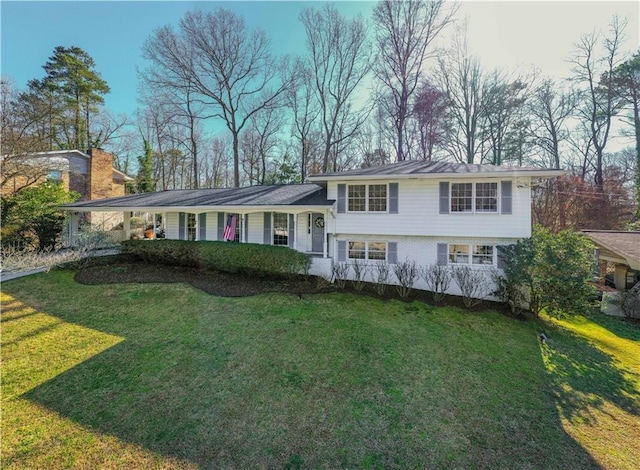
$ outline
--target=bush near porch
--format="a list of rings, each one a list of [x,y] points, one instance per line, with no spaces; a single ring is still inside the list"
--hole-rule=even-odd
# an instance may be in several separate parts
[[[242,244],[214,241],[154,240],[128,240],[121,243],[124,252],[150,263],[210,269],[222,272],[261,276],[300,274],[307,273],[310,265],[310,259],[308,255],[283,246],[272,246],[246,243]]]

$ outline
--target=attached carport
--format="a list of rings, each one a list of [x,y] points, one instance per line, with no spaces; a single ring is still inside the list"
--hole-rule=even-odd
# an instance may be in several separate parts
[[[614,284],[617,290],[624,290],[630,288],[637,282],[640,271],[640,232],[609,231],[589,230],[581,231],[592,240],[596,246],[598,260],[610,262],[614,264]]]

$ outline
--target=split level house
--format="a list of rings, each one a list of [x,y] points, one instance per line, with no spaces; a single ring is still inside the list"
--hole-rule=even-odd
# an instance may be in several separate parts
[[[189,240],[226,240],[233,242],[284,245],[312,256],[311,274],[330,276],[335,262],[387,263],[391,265],[412,260],[419,265],[467,265],[475,269],[498,267],[498,246],[510,244],[531,235],[531,186],[543,179],[562,175],[562,170],[437,162],[407,161],[387,165],[309,176],[307,184],[166,191],[74,203],[63,207],[72,214],[70,234],[76,233],[78,213],[90,211],[122,211],[124,219],[124,238],[129,238],[128,223],[134,211],[162,215],[165,238]],[[415,288],[427,288],[423,280],[417,280]],[[451,293],[456,294],[457,287],[451,286]]]

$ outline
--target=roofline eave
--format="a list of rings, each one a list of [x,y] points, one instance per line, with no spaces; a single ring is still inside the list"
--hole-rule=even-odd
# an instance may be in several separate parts
[[[329,203],[321,205],[288,205],[268,206],[264,205],[252,206],[154,206],[150,207],[142,206],[121,207],[105,206],[100,207],[86,206],[79,207],[65,206],[60,206],[58,209],[69,212],[151,212],[155,213],[168,212],[188,212],[192,213],[213,212],[237,212],[241,213],[270,212],[278,212],[295,210],[297,212],[308,212],[315,211],[319,212],[331,209],[335,201],[329,201]]]
[[[545,178],[553,178],[567,174],[568,170],[549,169],[551,170],[537,170],[523,171],[501,172],[469,173],[442,173],[404,174],[370,175],[336,175],[326,176],[316,175],[308,176],[309,182],[338,181],[363,180],[386,180],[409,179],[438,179],[442,180],[453,179],[486,178],[503,178],[507,177],[511,178],[522,177]]]

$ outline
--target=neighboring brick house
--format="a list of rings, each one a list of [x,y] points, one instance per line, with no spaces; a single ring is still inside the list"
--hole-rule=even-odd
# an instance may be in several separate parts
[[[113,155],[101,149],[91,149],[86,153],[76,150],[64,150],[33,153],[17,162],[10,163],[16,175],[8,178],[2,186],[2,194],[8,195],[13,193],[24,186],[38,184],[45,181],[61,181],[67,191],[75,191],[81,195],[80,201],[89,201],[125,195],[125,183],[133,179],[113,167]],[[107,231],[122,221],[122,213],[89,213],[85,219]]]

